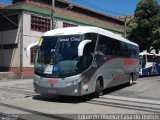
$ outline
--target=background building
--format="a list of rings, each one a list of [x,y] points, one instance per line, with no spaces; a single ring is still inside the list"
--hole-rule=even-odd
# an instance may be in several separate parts
[[[13,4],[8,6],[0,5],[0,71],[10,71],[14,72],[18,76],[23,75],[24,77],[33,76],[34,59],[36,46],[31,48],[31,53],[29,57],[26,56],[26,49],[29,44],[39,41],[39,39],[43,32],[50,30],[54,25],[54,29],[59,28],[73,26],[80,26],[84,25],[100,27],[111,31],[123,36],[124,30],[124,21],[109,15],[86,8],[69,2],[60,0],[56,0],[54,10],[52,7],[52,0],[37,0],[22,0],[13,0]],[[55,19],[52,25],[52,17]]]

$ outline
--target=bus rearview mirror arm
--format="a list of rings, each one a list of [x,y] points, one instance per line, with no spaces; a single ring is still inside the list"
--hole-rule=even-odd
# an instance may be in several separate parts
[[[78,55],[79,57],[83,56],[83,51],[86,44],[91,42],[91,40],[85,40],[81,41],[78,47]]]
[[[26,52],[26,56],[29,57],[30,57],[30,52],[31,50],[30,49],[34,46],[38,45],[39,42],[34,42],[36,43],[29,44],[27,47]]]

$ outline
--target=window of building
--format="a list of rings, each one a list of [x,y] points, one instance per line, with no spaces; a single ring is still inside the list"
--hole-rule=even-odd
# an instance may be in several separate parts
[[[33,64],[34,64],[35,59],[36,55],[37,46],[35,46],[31,48],[31,54],[29,55],[31,55],[30,59],[30,63]]]
[[[11,15],[11,16],[7,16],[8,19],[6,19],[5,17],[2,16],[0,16],[0,31],[4,31],[4,30],[18,29],[18,26],[17,25],[18,25],[18,15]],[[14,24],[11,22],[12,20],[15,24]],[[9,18],[11,21],[8,20]],[[16,24],[16,25],[15,25]]]
[[[51,20],[47,18],[35,16],[31,16],[31,30],[38,31],[42,32],[49,31],[51,27]]]
[[[63,27],[68,27],[79,26],[77,25],[65,22],[63,22]]]

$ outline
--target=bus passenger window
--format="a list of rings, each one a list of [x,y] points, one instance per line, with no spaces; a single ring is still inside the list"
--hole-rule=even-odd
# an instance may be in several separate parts
[[[99,34],[91,33],[86,33],[84,37],[84,39],[87,39],[93,41],[89,44],[92,44],[90,45],[91,47],[91,52],[94,53],[95,48],[98,35]]]
[[[100,35],[99,41],[98,48],[97,52],[101,55],[105,55],[107,51],[107,47],[106,38],[105,36]]]

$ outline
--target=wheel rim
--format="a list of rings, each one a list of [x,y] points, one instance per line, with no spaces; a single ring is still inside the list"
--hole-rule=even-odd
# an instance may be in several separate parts
[[[131,74],[130,79],[130,81],[129,82],[131,86],[133,83],[133,78]]]
[[[96,84],[95,97],[99,97],[100,93],[100,83],[99,79],[96,83]]]

